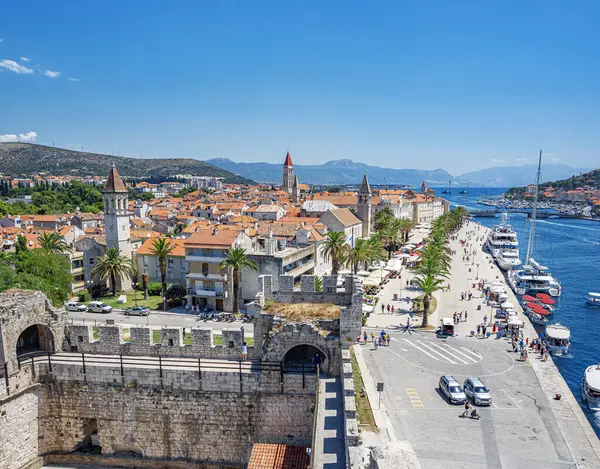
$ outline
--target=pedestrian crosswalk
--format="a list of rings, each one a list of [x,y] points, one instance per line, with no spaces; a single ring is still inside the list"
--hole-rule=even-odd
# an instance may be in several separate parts
[[[438,342],[423,340],[399,339],[398,342],[404,346],[408,346],[410,350],[423,354],[434,360],[454,364],[474,364],[480,362],[483,357],[478,353],[465,347],[458,345],[450,345],[444,342]]]

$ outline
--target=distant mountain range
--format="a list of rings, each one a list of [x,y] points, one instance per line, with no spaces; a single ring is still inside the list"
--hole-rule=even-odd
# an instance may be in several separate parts
[[[195,159],[183,158],[131,158],[127,157],[76,151],[29,143],[0,143],[0,172],[15,176],[43,172],[55,175],[107,175],[114,164],[122,176],[141,177],[168,177],[177,174],[188,174],[198,176],[224,177],[224,182],[233,183],[251,183],[252,181],[223,169]]]
[[[364,173],[367,172],[371,184],[400,184],[419,187],[425,179],[430,186],[446,186],[450,180],[455,187],[467,185],[484,187],[511,187],[529,184],[534,180],[537,166],[533,165],[506,167],[494,167],[454,176],[444,169],[425,170],[413,169],[399,169],[385,168],[354,162],[348,159],[328,161],[321,165],[294,165],[294,169],[301,183],[329,185],[346,184],[359,184]],[[247,178],[260,182],[280,184],[282,177],[282,165],[262,162],[252,163],[238,163],[225,158],[218,158],[205,161],[210,164]],[[548,164],[541,167],[544,180],[564,179],[590,170],[583,168],[573,168],[566,165]]]

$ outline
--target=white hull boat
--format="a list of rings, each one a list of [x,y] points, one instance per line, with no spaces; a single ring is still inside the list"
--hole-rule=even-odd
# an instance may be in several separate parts
[[[519,295],[530,294],[545,293],[553,297],[560,297],[562,288],[559,283],[551,274],[546,267],[538,264],[534,259],[530,259],[530,263],[526,265],[520,270],[513,270],[508,272],[508,278],[509,284],[515,293]]]
[[[566,354],[569,352],[570,344],[570,330],[565,326],[558,323],[547,325],[545,329],[545,341],[548,351],[554,354]]]
[[[588,304],[592,306],[596,306],[600,307],[600,293],[594,292],[589,292],[586,300]]]
[[[500,253],[496,259],[497,265],[504,271],[508,271],[513,269],[521,265],[521,261],[519,258],[518,250],[509,249],[511,250],[505,250]]]
[[[581,392],[582,398],[587,404],[590,410],[595,411],[600,411],[600,365],[593,365],[586,368],[581,384]]]

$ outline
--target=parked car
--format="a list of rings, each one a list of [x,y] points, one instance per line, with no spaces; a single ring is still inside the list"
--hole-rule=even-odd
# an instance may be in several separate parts
[[[440,390],[448,399],[451,403],[458,404],[463,404],[466,400],[466,396],[462,389],[460,385],[453,376],[445,375],[440,378],[439,385]]]
[[[464,392],[466,396],[472,400],[474,404],[479,405],[491,405],[492,399],[490,392],[479,378],[468,378],[464,383]]]
[[[138,306],[137,307],[125,309],[124,314],[128,316],[135,316],[133,315],[142,316],[146,316],[150,314],[150,309],[146,307]]]
[[[86,305],[80,303],[75,301],[68,301],[65,306],[68,312],[69,311],[75,311],[77,312],[86,311],[87,309]]]
[[[97,313],[105,313],[107,314],[112,312],[113,308],[110,306],[100,301],[93,301],[87,304],[87,311]]]

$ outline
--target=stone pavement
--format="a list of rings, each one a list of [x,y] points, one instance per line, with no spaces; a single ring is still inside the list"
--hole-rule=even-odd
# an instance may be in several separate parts
[[[342,469],[346,468],[346,455],[344,435],[344,415],[342,389],[340,378],[321,378],[319,381],[319,393],[317,413],[317,420],[314,439],[315,443],[314,452],[314,467],[321,469]]]

